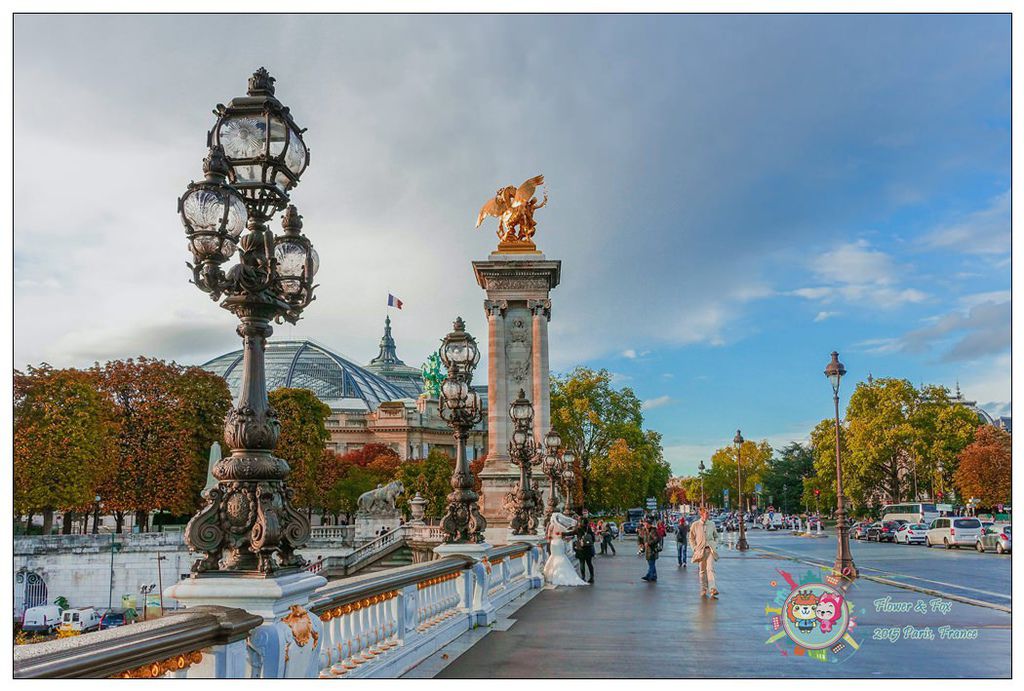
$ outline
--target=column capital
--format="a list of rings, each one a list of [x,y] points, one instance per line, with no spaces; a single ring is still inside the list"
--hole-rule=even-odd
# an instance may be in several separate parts
[[[485,313],[486,312],[488,316],[499,316],[503,317],[508,307],[508,300],[494,300],[486,299],[484,302]]]
[[[527,301],[527,306],[534,316],[544,315],[550,322],[551,314],[551,299],[531,299]]]

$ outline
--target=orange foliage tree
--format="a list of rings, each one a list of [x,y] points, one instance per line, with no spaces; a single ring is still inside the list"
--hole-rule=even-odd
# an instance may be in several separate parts
[[[14,371],[14,433],[13,437],[14,507],[18,515],[42,512],[44,517],[44,533],[49,533],[54,510],[72,508],[92,503],[96,486],[111,470],[115,456],[116,425],[115,412],[109,400],[98,391],[94,377],[90,373],[72,369],[55,369],[44,363],[38,368],[29,367],[25,372]]]
[[[317,503],[317,473],[329,435],[325,423],[331,413],[330,408],[308,389],[283,387],[271,391],[268,397],[271,406],[276,410],[281,427],[280,435],[274,454],[288,462],[291,469],[287,484],[294,492],[294,506],[306,508],[309,514]]]
[[[1000,503],[1009,503],[1011,495],[1011,434],[990,425],[982,425],[975,433],[974,441],[962,450],[959,455],[959,465],[954,476],[954,482],[962,499],[977,498],[983,506],[990,507]]]
[[[102,391],[112,398],[118,420],[117,464],[98,488],[106,509],[113,511],[120,532],[126,512],[134,512],[139,529],[147,530],[149,513],[155,510],[165,510],[178,514],[189,514],[197,508],[201,489],[206,477],[207,451],[213,441],[221,441],[224,417],[230,405],[230,394],[223,380],[198,368],[187,368],[160,360],[142,357],[137,360],[111,361],[92,370]]]

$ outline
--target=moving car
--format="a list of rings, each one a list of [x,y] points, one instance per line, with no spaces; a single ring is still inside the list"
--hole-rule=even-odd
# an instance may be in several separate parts
[[[900,525],[895,534],[895,542],[903,544],[925,544],[928,529],[928,525],[921,523],[911,523]]]
[[[894,542],[896,533],[899,526],[895,521],[880,521],[870,525],[866,531],[866,540],[880,542],[885,541]]]
[[[622,532],[625,534],[636,534],[638,526],[637,522],[629,521],[625,521],[622,525]]]
[[[958,548],[962,545],[975,546],[978,538],[981,534],[982,529],[980,520],[973,517],[954,516],[952,517],[941,517],[933,520],[926,535],[926,546],[942,545],[947,549]]]
[[[1007,523],[994,523],[983,529],[982,534],[976,539],[976,547],[977,551],[982,552],[993,548],[998,554],[1011,553],[1011,524]]]
[[[56,630],[61,622],[62,609],[56,605],[40,605],[26,610],[24,614],[21,629],[27,632],[49,634]]]

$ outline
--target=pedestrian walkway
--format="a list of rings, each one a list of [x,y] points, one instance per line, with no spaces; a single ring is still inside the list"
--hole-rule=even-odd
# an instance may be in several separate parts
[[[696,567],[677,568],[673,538],[668,538],[658,565],[658,583],[641,581],[647,562],[635,556],[635,540],[617,540],[618,556],[595,557],[596,583],[589,587],[545,589],[508,616],[500,630],[492,630],[473,644],[437,654],[449,656],[437,678],[680,677],[907,677],[1009,676],[1010,658],[1010,615],[957,602],[948,614],[911,615],[875,612],[873,600],[887,596],[899,601],[913,601],[924,595],[868,581],[859,581],[849,593],[857,608],[858,627],[853,631],[861,649],[839,664],[819,662],[765,643],[771,634],[764,606],[775,596],[771,581],[781,581],[777,568],[802,575],[809,566],[754,551],[743,553],[725,548],[717,565],[719,601],[701,599]],[[917,627],[978,627],[976,640],[872,640],[873,628],[909,625]]]

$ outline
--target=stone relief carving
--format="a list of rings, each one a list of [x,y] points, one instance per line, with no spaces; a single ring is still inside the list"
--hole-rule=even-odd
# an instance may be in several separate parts
[[[531,326],[521,313],[516,313],[511,319],[507,319],[508,331],[505,348],[508,371],[510,377],[518,385],[525,385],[530,370],[531,342]]]

